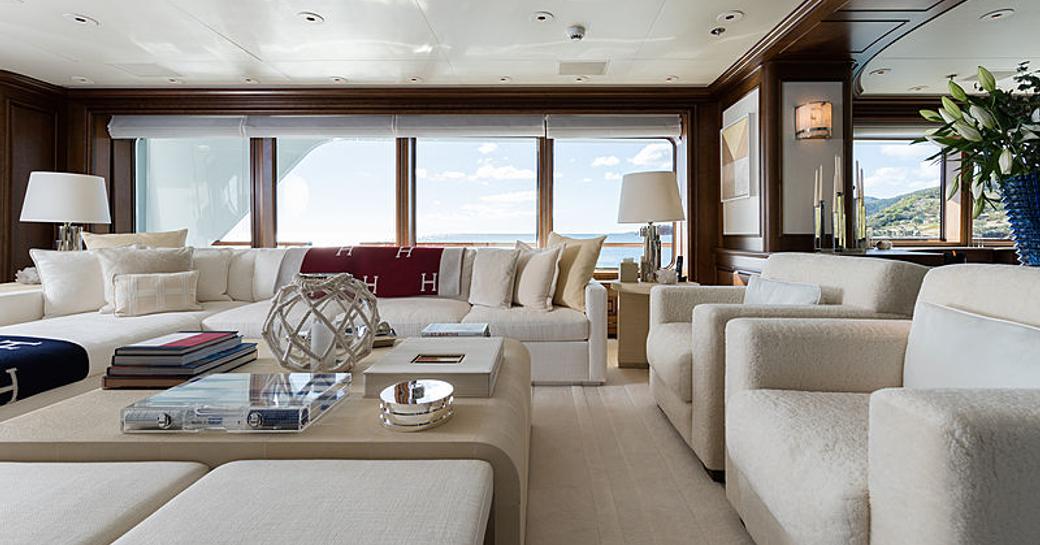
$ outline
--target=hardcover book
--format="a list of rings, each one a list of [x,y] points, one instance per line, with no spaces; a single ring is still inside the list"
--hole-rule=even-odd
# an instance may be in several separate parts
[[[486,338],[412,338],[403,340],[394,348],[364,371],[365,387],[365,397],[378,397],[383,389],[396,383],[421,378],[442,380],[454,386],[456,397],[492,397],[502,358],[503,339],[499,337]]]
[[[167,375],[189,377],[204,373],[230,361],[248,356],[255,360],[257,351],[255,343],[242,343],[232,348],[214,353],[202,359],[179,366],[169,365],[151,365],[147,364],[135,365],[111,365],[106,372],[110,376]]]
[[[205,360],[215,355],[241,346],[241,336],[233,335],[217,342],[208,344],[198,349],[185,353],[175,353],[162,350],[155,350],[151,353],[134,353],[128,354],[121,352],[118,348],[112,359],[112,366],[144,366],[148,367],[163,366],[181,367]]]
[[[421,332],[421,337],[490,337],[490,331],[489,324],[485,323],[431,323],[424,328]]]
[[[238,336],[237,332],[226,331],[222,332],[212,331],[186,331],[165,335],[119,348],[115,351],[115,355],[182,355],[196,351]]]

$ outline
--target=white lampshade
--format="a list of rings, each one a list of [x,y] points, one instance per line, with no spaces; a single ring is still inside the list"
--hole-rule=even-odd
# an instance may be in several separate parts
[[[110,224],[111,220],[104,178],[90,175],[55,172],[31,172],[19,221],[26,222],[69,223],[80,224]]]
[[[652,172],[642,172],[626,174],[623,178],[618,216],[618,223],[642,223],[672,221],[681,221],[685,219],[676,178],[673,172],[656,171]]]

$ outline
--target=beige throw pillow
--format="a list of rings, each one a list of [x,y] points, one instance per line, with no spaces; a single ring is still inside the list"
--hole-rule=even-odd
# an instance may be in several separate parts
[[[559,277],[553,299],[554,305],[567,307],[585,312],[585,288],[592,279],[602,246],[606,236],[601,236],[588,239],[580,239],[565,237],[554,232],[549,235],[548,248],[563,247],[559,263]]]
[[[200,302],[209,301],[227,301],[232,299],[228,294],[229,270],[233,253],[232,249],[196,248],[193,254],[193,269],[199,272],[197,296]]]
[[[516,264],[516,276],[513,297],[513,302],[518,305],[536,310],[547,311],[552,310],[552,301],[558,277],[560,256],[563,248],[559,247],[543,249],[535,248],[521,241],[516,241],[516,249],[520,251]]]
[[[105,304],[103,281],[99,259],[93,251],[57,251],[37,249],[31,249],[30,254],[41,280],[44,300],[44,317],[53,317],[92,311],[96,311]]]
[[[197,302],[197,285],[199,278],[199,271],[190,271],[186,272],[151,274],[123,274],[114,276],[114,314],[121,317],[139,316],[156,313],[199,310],[203,308]]]
[[[472,281],[469,298],[471,304],[491,307],[506,308],[510,307],[513,297],[513,286],[516,270],[516,263],[519,249],[482,248],[476,251],[473,264]]]
[[[123,247],[135,245],[154,248],[184,248],[188,230],[182,229],[177,231],[142,233],[95,234],[86,232],[82,233],[83,242],[88,250],[107,248]]]
[[[112,312],[114,305],[113,287],[115,276],[125,274],[144,274],[186,272],[191,270],[193,262],[193,248],[163,249],[150,249],[130,247],[100,249],[95,251],[101,265],[106,304],[100,312]]]

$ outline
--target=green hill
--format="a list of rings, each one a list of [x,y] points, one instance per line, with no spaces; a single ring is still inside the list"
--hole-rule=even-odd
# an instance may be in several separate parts
[[[939,188],[929,188],[889,198],[881,199],[868,196],[866,200],[867,222],[871,238],[938,238],[940,229],[941,194]]]

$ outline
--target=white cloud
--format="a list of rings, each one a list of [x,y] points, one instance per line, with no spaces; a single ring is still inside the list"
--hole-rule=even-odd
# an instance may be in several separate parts
[[[672,146],[664,143],[654,143],[645,145],[635,156],[628,159],[630,163],[640,166],[658,166],[667,165],[662,168],[670,168],[671,164]]]
[[[890,157],[904,159],[916,159],[922,162],[935,153],[935,149],[929,146],[901,144],[885,144],[880,147],[880,153],[885,156]]]
[[[610,166],[614,166],[620,163],[620,159],[615,156],[611,155],[609,156],[601,156],[597,157],[592,161],[591,166],[593,167]]]
[[[479,199],[484,202],[495,203],[517,203],[534,202],[537,198],[537,191],[516,191],[518,192],[513,192],[491,195],[483,196]]]
[[[466,173],[458,171],[428,172],[424,169],[420,169],[417,173],[419,178],[434,181],[461,181],[469,178]]]
[[[526,169],[519,169],[512,165],[508,165],[497,167],[491,164],[482,164],[473,175],[469,176],[469,179],[474,180],[489,178],[495,180],[518,180],[535,179],[535,174],[532,170]]]
[[[937,169],[932,165],[926,162],[919,164],[916,168],[906,167],[880,167],[867,174],[865,180],[868,196],[883,198],[888,198],[923,189],[938,186],[940,182]]]
[[[499,146],[495,143],[489,142],[481,144],[478,148],[478,151],[482,154],[488,154],[493,152],[497,150]]]
[[[604,174],[604,178],[605,180],[614,181],[623,179],[621,175],[615,172],[608,172]]]

